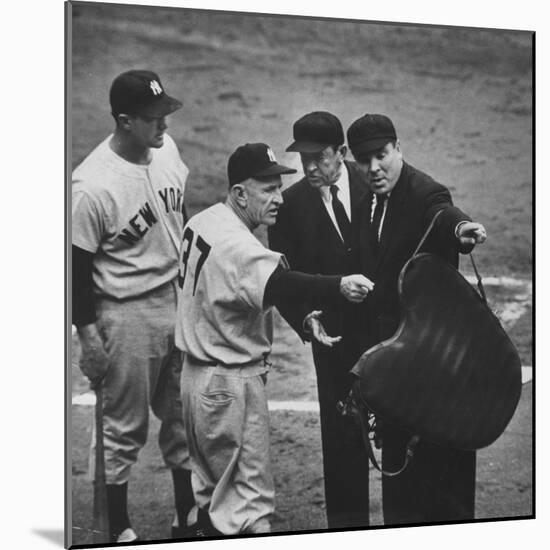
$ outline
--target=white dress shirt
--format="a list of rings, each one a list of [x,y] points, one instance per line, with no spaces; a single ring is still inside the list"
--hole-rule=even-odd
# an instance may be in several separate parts
[[[384,197],[387,199],[385,203],[381,219],[377,237],[377,239],[379,242],[385,218],[390,195],[390,192]],[[371,208],[370,221],[372,223],[377,202],[379,199],[383,200],[383,198],[373,193]]]

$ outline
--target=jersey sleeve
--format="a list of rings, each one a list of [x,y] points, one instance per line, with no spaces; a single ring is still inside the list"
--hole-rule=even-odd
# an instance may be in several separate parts
[[[279,253],[266,249],[258,240],[257,244],[248,243],[248,246],[242,246],[238,247],[237,254],[238,261],[236,274],[238,278],[238,292],[240,300],[249,308],[256,310],[260,310],[264,309],[264,295],[267,282],[284,257]]]
[[[82,189],[78,188],[77,184],[73,184],[72,201],[72,244],[91,253],[95,253],[101,244],[102,237],[105,233],[106,221],[101,208],[91,196]]]

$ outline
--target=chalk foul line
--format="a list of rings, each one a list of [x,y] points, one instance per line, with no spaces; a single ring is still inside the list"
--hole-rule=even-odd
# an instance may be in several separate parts
[[[532,284],[531,280],[523,279],[518,279],[510,277],[502,276],[499,277],[495,276],[489,276],[485,277],[482,277],[482,284],[490,286],[501,286],[510,288],[515,287],[524,287],[529,290],[531,288]],[[477,285],[477,278],[473,275],[469,274],[464,276],[469,283],[473,285]]]
[[[286,411],[309,412],[319,412],[319,403],[316,401],[268,401],[269,411]],[[85,406],[95,406],[96,399],[95,397],[95,393],[91,392],[87,392],[83,393],[72,395],[72,405]]]
[[[269,401],[268,406],[270,411],[284,411],[307,412],[319,412],[319,403],[316,401]],[[83,393],[72,395],[72,405],[87,406],[95,406],[95,394],[92,392],[87,392]],[[532,380],[532,366],[522,366],[522,383],[525,384]]]

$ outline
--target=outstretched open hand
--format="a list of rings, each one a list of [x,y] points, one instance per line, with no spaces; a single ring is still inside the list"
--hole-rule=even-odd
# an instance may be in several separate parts
[[[305,327],[312,335],[315,340],[328,347],[332,347],[336,343],[341,341],[342,337],[340,336],[329,336],[326,331],[320,320],[323,312],[318,310],[315,310],[308,314],[304,322]]]

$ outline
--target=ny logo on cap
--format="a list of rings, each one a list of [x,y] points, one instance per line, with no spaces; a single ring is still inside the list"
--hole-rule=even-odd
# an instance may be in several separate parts
[[[154,95],[160,95],[162,92],[163,91],[160,85],[156,80],[152,80],[150,83],[150,87]]]
[[[276,158],[274,154],[274,153],[270,147],[267,148],[267,153],[268,157],[271,162],[277,162]]]

